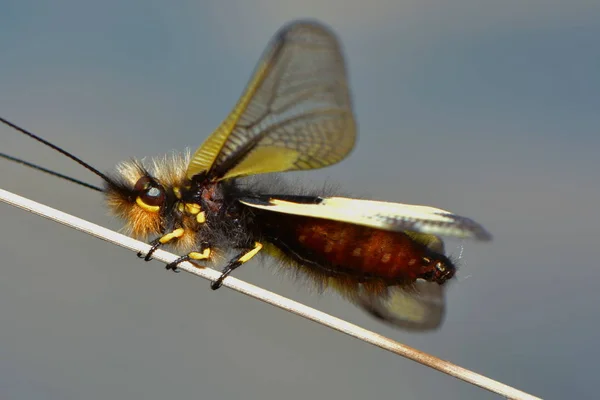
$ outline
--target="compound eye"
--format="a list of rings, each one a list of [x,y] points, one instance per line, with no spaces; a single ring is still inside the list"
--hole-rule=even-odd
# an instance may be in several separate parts
[[[136,201],[141,207],[149,211],[156,212],[163,204],[165,200],[165,193],[163,188],[157,183],[147,176],[144,176],[137,181],[134,187],[134,191],[138,194]]]
[[[152,206],[161,206],[164,202],[165,196],[164,192],[162,188],[156,187],[150,187],[144,192],[140,196],[141,200],[146,204]]]

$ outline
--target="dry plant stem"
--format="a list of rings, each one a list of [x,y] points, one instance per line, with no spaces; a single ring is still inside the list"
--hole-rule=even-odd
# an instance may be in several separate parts
[[[511,399],[540,399],[499,382],[407,346],[368,330],[304,305],[232,277],[228,277],[223,281],[223,285],[242,293],[306,318],[391,352],[422,364],[477,386]],[[9,204],[102,239],[109,242],[134,251],[148,252],[149,245],[113,231],[14,194],[0,188],[0,200]],[[189,263],[181,263],[178,268],[209,280],[214,280],[220,276],[220,272],[209,268],[202,267]],[[152,256],[166,264],[175,261],[179,256],[158,249]]]

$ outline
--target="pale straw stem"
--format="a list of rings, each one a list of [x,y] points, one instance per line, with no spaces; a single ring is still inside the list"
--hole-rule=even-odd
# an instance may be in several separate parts
[[[223,285],[254,298],[270,304],[366,342],[444,373],[503,396],[512,399],[526,399],[531,400],[539,398],[446,361],[415,349],[378,334],[266,290],[230,276],[224,280]],[[149,245],[140,241],[33,201],[4,190],[0,188],[0,200],[17,207],[86,233],[122,247],[138,252],[146,252],[150,249]],[[220,275],[219,271],[189,263],[181,263],[178,268],[212,281],[217,279]],[[166,263],[174,262],[178,256],[159,249],[153,254],[154,258]]]

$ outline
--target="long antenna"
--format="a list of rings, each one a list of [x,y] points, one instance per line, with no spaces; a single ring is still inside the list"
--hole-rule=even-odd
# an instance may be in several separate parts
[[[60,153],[71,159],[109,183],[111,182],[109,178],[104,174],[99,171],[72,154],[55,145],[36,135],[20,127],[1,117],[0,118],[0,122],[1,122],[26,135],[38,141]],[[25,162],[17,161],[22,163],[27,165]],[[38,169],[43,170],[40,166]]]
[[[48,174],[77,184],[99,192],[105,192],[102,188],[92,185],[82,181],[54,171],[47,169],[43,167],[23,160],[6,154],[4,153],[0,153],[0,158],[3,158],[26,166],[43,172]]]

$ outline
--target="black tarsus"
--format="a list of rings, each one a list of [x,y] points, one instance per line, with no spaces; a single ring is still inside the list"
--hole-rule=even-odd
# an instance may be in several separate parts
[[[222,285],[223,280],[232,273],[232,272],[243,264],[239,259],[251,250],[253,249],[250,247],[245,249],[230,260],[226,266],[222,269],[221,274],[218,279],[211,284],[211,290],[215,290],[219,289]]]
[[[137,253],[137,257],[142,258],[146,261],[148,262],[148,261],[152,260],[152,254],[163,244],[161,243],[160,242],[160,237],[155,239],[149,243],[151,247],[147,254],[145,256],[142,251]]]
[[[190,261],[190,256],[188,255],[183,255],[185,256],[181,256],[176,260],[170,263],[165,266],[165,269],[170,270],[171,270],[176,273],[180,272],[177,267],[181,263],[185,262]]]
[[[189,255],[189,254],[180,257],[176,260],[166,265],[165,269],[178,273],[180,272],[177,267],[181,263],[189,261],[193,261]],[[202,242],[200,246],[199,252],[203,252],[205,249],[210,248],[210,244],[207,242]],[[158,238],[154,241],[159,240]]]

